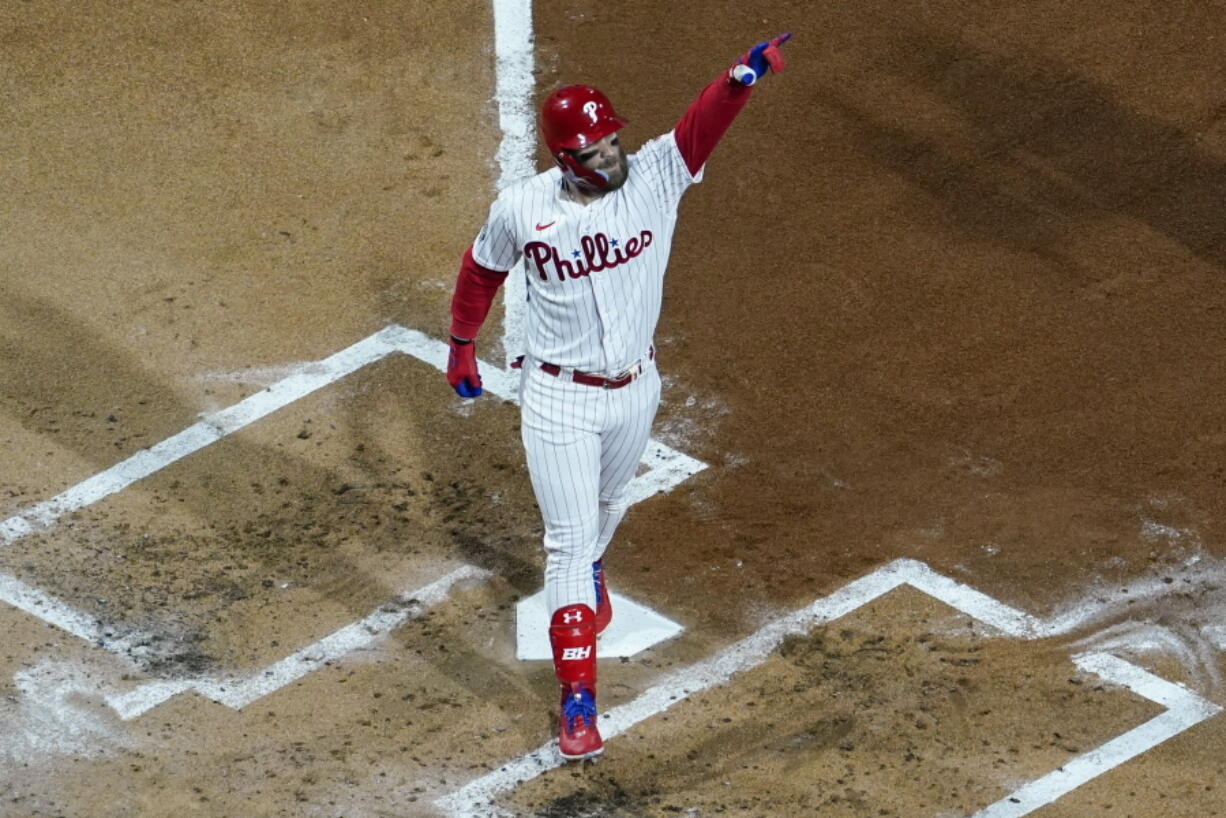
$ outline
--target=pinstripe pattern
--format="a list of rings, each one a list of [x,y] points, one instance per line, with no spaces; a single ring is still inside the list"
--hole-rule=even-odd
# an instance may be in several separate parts
[[[664,277],[676,221],[676,209],[685,190],[703,174],[691,177],[671,132],[650,141],[629,158],[629,177],[624,187],[583,207],[561,193],[561,172],[556,168],[506,187],[491,207],[489,218],[473,246],[474,260],[492,270],[507,271],[522,263],[528,286],[529,308],[526,319],[524,352],[535,359],[590,372],[617,372],[633,364],[651,344],[660,312]],[[551,260],[543,265],[543,271],[525,257],[525,246],[541,241],[557,252],[560,261],[573,265],[584,260],[583,239],[602,232],[623,251],[632,239],[640,240],[645,230],[651,234],[650,243],[637,257],[611,268],[573,278]]]
[[[535,366],[526,369],[521,385],[522,424],[521,434],[536,498],[544,521],[546,558],[545,579],[546,601],[551,612],[569,604],[596,606],[590,564],[602,556],[626,510],[626,492],[644,452],[660,396],[660,379],[655,366],[648,366],[640,377],[627,387],[615,390],[600,389],[548,375]]]
[[[476,263],[496,271],[523,270],[529,299],[525,329],[525,361],[521,386],[522,438],[534,490],[544,523],[546,601],[550,613],[570,604],[596,605],[590,564],[603,555],[626,511],[626,491],[645,449],[660,397],[660,378],[648,354],[661,310],[663,283],[681,196],[703,173],[691,176],[671,132],[646,143],[630,160],[626,184],[584,206],[564,195],[560,169],[551,170],[506,187],[491,207],[489,217],[472,249]],[[540,361],[570,369],[613,376],[642,360],[646,371],[629,386],[611,391],[570,381],[568,370],[555,377],[540,370]]]

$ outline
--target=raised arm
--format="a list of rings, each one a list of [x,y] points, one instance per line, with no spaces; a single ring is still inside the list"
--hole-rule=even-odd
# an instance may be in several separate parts
[[[770,40],[757,44],[737,60],[730,69],[722,73],[704,88],[683,114],[674,131],[676,142],[692,176],[703,166],[726,131],[748,100],[753,85],[768,72],[781,72],[784,67],[784,60],[778,47],[790,39],[791,33],[784,33]]]

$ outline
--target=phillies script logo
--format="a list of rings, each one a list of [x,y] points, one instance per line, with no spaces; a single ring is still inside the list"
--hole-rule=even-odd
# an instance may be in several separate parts
[[[580,240],[580,249],[572,250],[569,259],[563,258],[558,249],[544,242],[534,241],[524,245],[524,253],[528,260],[534,264],[541,281],[548,281],[551,275],[562,281],[584,277],[592,273],[614,268],[636,257],[652,244],[653,234],[648,230],[643,230],[638,236],[628,239],[622,247],[617,239],[610,239],[603,233],[598,233],[593,236],[585,235]]]

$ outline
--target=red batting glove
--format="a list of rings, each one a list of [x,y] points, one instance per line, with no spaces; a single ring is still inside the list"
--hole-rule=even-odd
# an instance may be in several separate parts
[[[762,76],[769,72],[779,73],[785,68],[785,61],[778,47],[788,41],[792,35],[789,31],[766,41],[759,43],[739,58],[729,71],[729,79],[744,85],[752,85]]]
[[[467,398],[474,398],[482,394],[482,384],[477,365],[475,353],[475,340],[460,344],[453,336],[450,341],[450,350],[446,374],[448,382],[460,397]]]

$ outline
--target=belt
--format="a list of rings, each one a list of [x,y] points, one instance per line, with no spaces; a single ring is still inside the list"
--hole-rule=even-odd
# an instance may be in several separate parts
[[[637,363],[629,369],[615,377],[609,378],[576,370],[571,373],[571,380],[576,383],[608,389],[617,389],[626,386],[635,380],[641,373],[643,369],[641,363]],[[541,363],[539,369],[555,377],[561,375],[563,370],[559,365],[548,363]]]
[[[641,360],[622,372],[612,377],[607,377],[577,370],[567,370],[556,364],[544,362],[539,364],[541,370],[547,374],[557,377],[566,372],[570,372],[570,379],[576,383],[608,389],[618,389],[628,385],[643,373],[644,367]],[[512,364],[512,368],[521,368],[524,359],[522,355]],[[649,351],[649,360],[654,360],[654,345]]]

